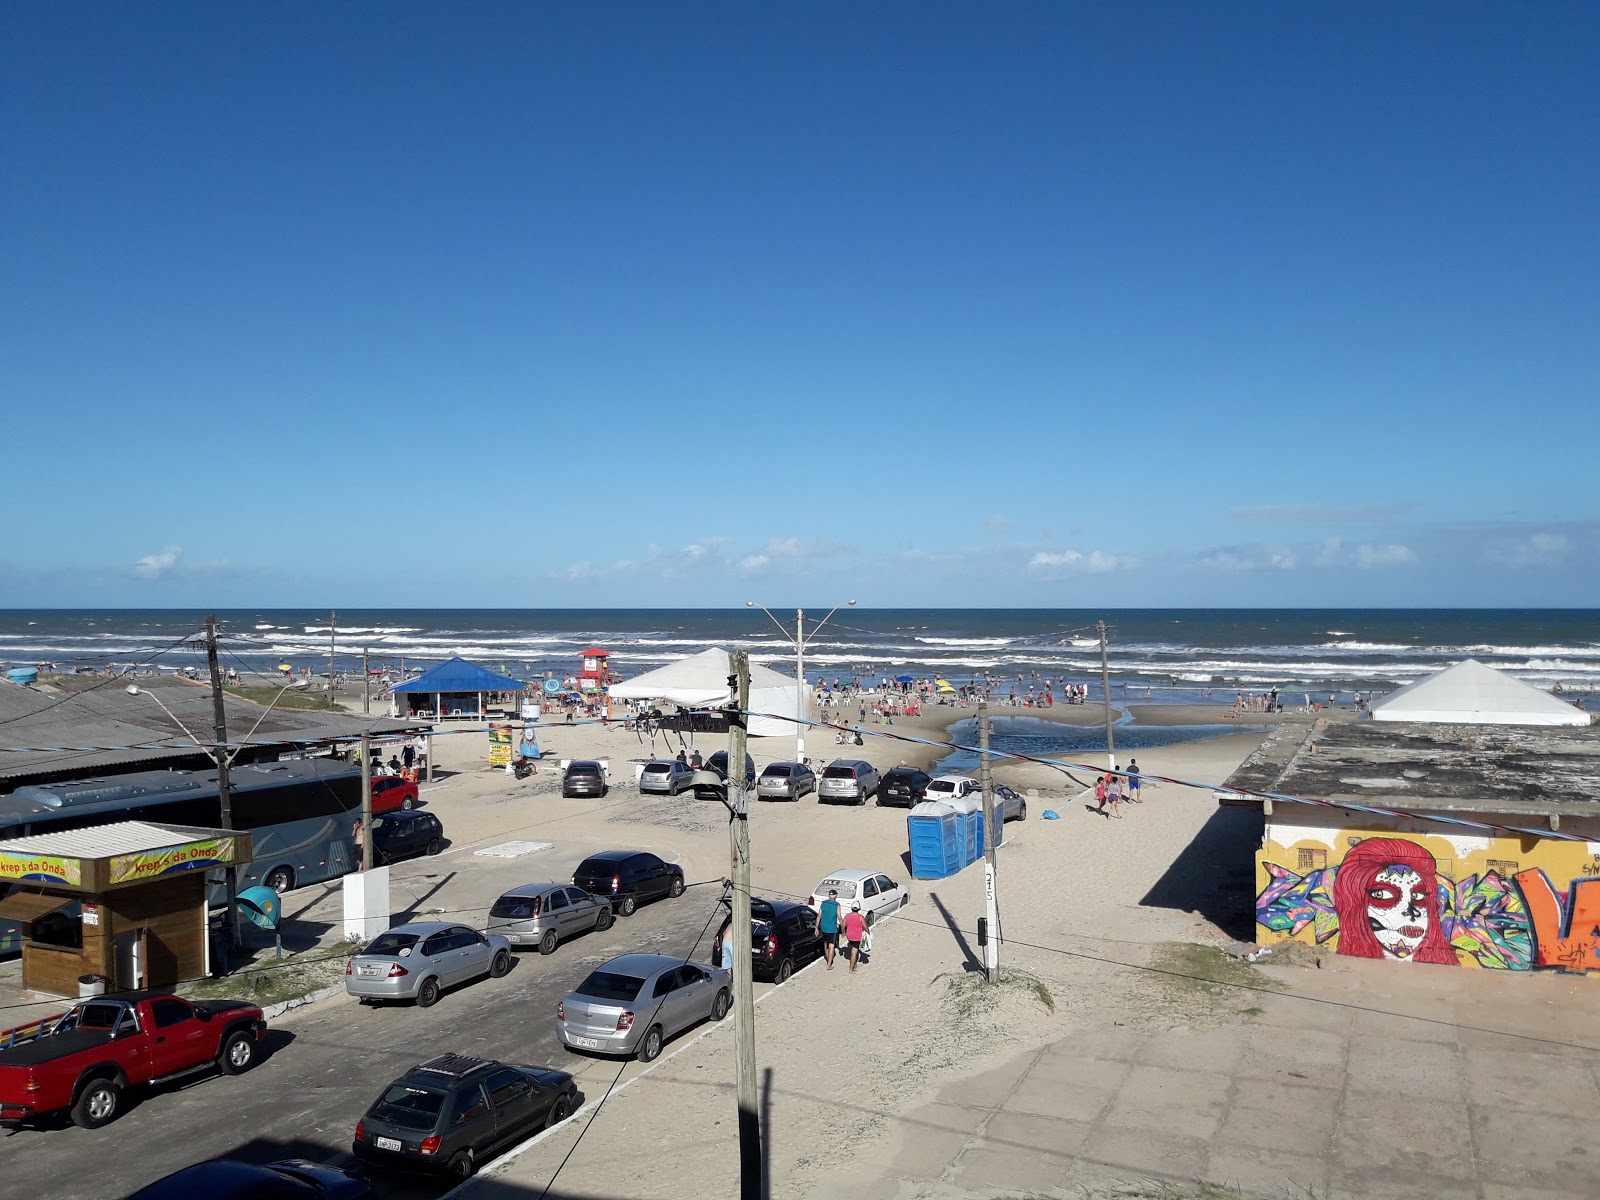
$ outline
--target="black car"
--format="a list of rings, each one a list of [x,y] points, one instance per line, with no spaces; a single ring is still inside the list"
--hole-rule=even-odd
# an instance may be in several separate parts
[[[755,978],[783,983],[797,970],[820,956],[823,951],[824,938],[816,932],[818,913],[805,904],[751,897],[751,945],[753,974]],[[731,915],[720,925],[715,944],[719,948],[725,944],[725,937],[732,919]],[[731,968],[732,964],[719,962],[715,965]]]
[[[877,806],[900,805],[910,808],[924,800],[927,786],[931,781],[931,776],[923,771],[907,767],[896,767],[883,776],[876,800]]]
[[[597,853],[584,860],[573,874],[573,885],[596,896],[610,899],[615,910],[623,916],[631,916],[641,902],[660,898],[681,896],[685,889],[682,866],[667,863],[650,852],[620,850]]]
[[[200,1196],[208,1200],[360,1200],[371,1195],[371,1184],[360,1174],[295,1158],[262,1165],[219,1159],[191,1165],[154,1182],[132,1194],[126,1200],[193,1200]]]
[[[431,812],[414,810],[396,810],[373,818],[372,825],[374,860],[380,864],[389,863],[407,857],[438,854],[444,848],[444,830],[438,817]]]
[[[563,776],[562,793],[563,797],[601,797],[607,793],[607,785],[604,770],[600,762],[589,760],[574,760],[568,764]]]
[[[557,1070],[485,1060],[466,1055],[444,1054],[418,1065],[394,1081],[369,1108],[356,1127],[352,1150],[359,1159],[381,1166],[444,1171],[459,1178],[469,1178],[494,1151],[567,1118],[577,1103],[577,1087],[571,1075]]]
[[[728,751],[722,750],[714,753],[706,759],[702,768],[696,774],[694,780],[694,792],[697,799],[719,799],[723,797],[728,776]],[[753,757],[746,753],[746,788],[755,786],[756,775]]]

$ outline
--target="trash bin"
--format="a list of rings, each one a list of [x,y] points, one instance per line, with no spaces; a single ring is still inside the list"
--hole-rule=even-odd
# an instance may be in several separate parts
[[[108,980],[106,976],[97,974],[88,974],[79,976],[79,998],[91,998],[105,995],[107,988]]]

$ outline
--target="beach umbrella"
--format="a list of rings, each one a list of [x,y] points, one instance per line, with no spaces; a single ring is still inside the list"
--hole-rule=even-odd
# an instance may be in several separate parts
[[[903,674],[896,677],[897,682],[904,683],[909,683],[914,681],[914,676],[907,674]]]

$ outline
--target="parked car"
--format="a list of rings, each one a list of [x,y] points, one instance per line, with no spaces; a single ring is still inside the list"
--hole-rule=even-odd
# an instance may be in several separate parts
[[[779,799],[798,800],[805,795],[815,793],[817,786],[817,777],[808,765],[791,762],[777,762],[768,765],[761,773],[757,782],[757,797],[761,799]]]
[[[374,816],[372,823],[374,861],[383,864],[420,855],[438,855],[444,847],[444,830],[438,817],[431,812],[414,810],[395,810],[380,816]]]
[[[382,1000],[413,1000],[418,1007],[432,1007],[444,989],[487,975],[500,979],[512,968],[509,940],[498,934],[483,934],[466,926],[433,921],[417,921],[394,927],[379,936],[346,964],[345,991],[366,1003]]]
[[[751,946],[753,974],[757,978],[783,983],[797,970],[821,955],[824,938],[816,932],[818,912],[802,904],[751,897]],[[715,945],[722,946],[731,922],[731,915],[720,924]]]
[[[543,955],[553,953],[562,939],[591,930],[604,931],[612,925],[614,918],[611,899],[594,895],[580,888],[556,883],[535,883],[518,887],[500,897],[490,909],[487,933],[503,936],[513,946],[537,945]]]
[[[214,1067],[222,1074],[238,1075],[255,1065],[267,1025],[260,1007],[244,1001],[219,1000],[196,1003],[166,993],[152,992],[86,1000],[35,1024],[0,1035],[7,1048],[0,1051],[0,1124],[11,1125],[67,1110],[74,1123],[87,1130],[102,1127],[121,1115],[125,1090]]]
[[[693,780],[695,796],[699,799],[719,799],[724,797],[728,775],[728,758],[725,750],[716,752],[706,759],[702,768],[696,772]],[[753,787],[756,778],[753,756],[746,753],[746,788]]]
[[[675,795],[693,786],[694,769],[675,759],[653,761],[646,765],[640,776],[638,786],[641,793]]]
[[[125,1200],[321,1200],[362,1200],[372,1194],[371,1183],[359,1173],[295,1158],[261,1165],[217,1158],[183,1168],[136,1191]]]
[[[732,971],[659,955],[637,953],[620,956],[601,965],[557,1005],[557,1027],[560,1040],[569,1047],[606,1054],[631,1055],[646,1063],[658,1057],[666,1040],[705,1019],[721,1021],[731,1005]]]
[[[443,1171],[459,1178],[470,1178],[495,1151],[566,1119],[577,1103],[577,1086],[571,1074],[553,1069],[506,1063],[451,1053],[428,1060],[395,1079],[366,1111],[356,1127],[351,1151],[359,1158],[376,1166]]]
[[[569,763],[564,772],[562,786],[562,795],[569,798],[580,797],[600,797],[605,795],[608,789],[604,769],[599,762],[591,760],[574,760]]]
[[[616,912],[623,916],[632,916],[640,902],[666,897],[676,898],[682,895],[685,889],[682,866],[665,862],[653,853],[639,851],[617,850],[597,853],[584,860],[574,873],[573,884],[584,891],[609,900]]]
[[[995,806],[1002,810],[1002,821],[1006,822],[1016,819],[1026,820],[1027,810],[1025,798],[1006,785],[994,785]]]
[[[909,808],[923,801],[931,778],[926,772],[908,767],[896,767],[884,775],[876,799],[877,806],[899,805]]]
[[[823,771],[817,795],[819,801],[844,800],[863,805],[877,791],[881,781],[876,768],[863,760],[841,759],[833,760]]]
[[[859,905],[865,919],[870,924],[878,917],[898,910],[908,904],[910,898],[908,890],[885,874],[860,869],[845,869],[834,872],[817,884],[810,898],[811,908],[818,908],[831,890],[836,891],[842,912],[849,912],[854,905]]]
[[[420,802],[417,783],[397,776],[380,776],[372,778],[372,811],[377,814],[398,810],[410,810]]]
[[[925,800],[930,801],[948,801],[976,794],[980,791],[979,782],[969,777],[956,775],[942,775],[931,780],[925,789]]]

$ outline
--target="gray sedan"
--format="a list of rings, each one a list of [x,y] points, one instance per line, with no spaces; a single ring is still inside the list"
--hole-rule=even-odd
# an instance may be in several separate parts
[[[659,955],[630,953],[605,962],[557,1005],[557,1028],[561,1041],[570,1048],[608,1054],[631,1055],[646,1063],[658,1057],[667,1039],[706,1019],[722,1021],[731,1006],[732,971]]]
[[[652,761],[645,766],[639,777],[638,786],[640,792],[647,794],[662,794],[674,796],[693,786],[694,769],[684,762],[670,759]]]
[[[543,954],[552,954],[560,941],[570,936],[592,930],[604,931],[612,925],[614,918],[610,897],[595,896],[577,887],[550,882],[524,885],[505,894],[491,906],[487,930],[490,934],[503,936],[513,946],[537,945]]]
[[[798,800],[805,795],[815,793],[817,789],[816,775],[808,765],[791,762],[775,762],[767,766],[757,780],[757,797],[763,799],[779,799]]]
[[[511,969],[512,961],[508,939],[498,935],[486,935],[468,927],[441,922],[414,922],[392,928],[377,938],[347,964],[345,982],[346,993],[358,997],[363,1004],[381,1000],[414,1000],[419,1007],[429,1007],[437,1001],[442,990],[483,976],[502,977]]]

